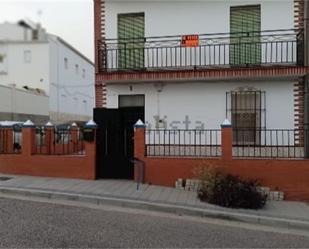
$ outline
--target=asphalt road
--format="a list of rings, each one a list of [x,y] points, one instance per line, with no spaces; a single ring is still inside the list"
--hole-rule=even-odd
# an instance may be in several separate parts
[[[261,230],[261,228],[239,226],[234,225],[209,222],[204,218],[194,218],[172,215],[130,210],[108,207],[93,208],[89,207],[79,207],[61,204],[47,203],[32,201],[0,198],[0,247],[29,247],[33,248],[52,247],[75,247],[84,248],[94,247],[98,248],[107,247],[141,247],[146,248],[179,247],[199,247],[250,248],[254,247],[263,248],[282,248],[309,247],[309,237],[278,232]]]

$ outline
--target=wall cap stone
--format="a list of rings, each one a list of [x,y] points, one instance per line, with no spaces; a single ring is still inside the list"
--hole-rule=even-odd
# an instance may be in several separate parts
[[[9,128],[13,127],[13,122],[8,121],[4,121],[0,123],[0,127]]]
[[[137,128],[145,128],[146,126],[142,121],[140,118],[135,124],[134,127]]]
[[[227,119],[225,119],[221,125],[221,128],[231,128],[232,126],[231,122]]]
[[[53,127],[54,127],[54,126],[50,121],[46,123],[45,126],[46,127],[50,127],[48,128]]]
[[[30,120],[27,120],[24,124],[23,122],[23,127],[27,128],[28,126],[28,128],[35,127],[34,123]]]
[[[85,127],[88,128],[97,128],[97,124],[92,120],[90,120],[86,123]]]

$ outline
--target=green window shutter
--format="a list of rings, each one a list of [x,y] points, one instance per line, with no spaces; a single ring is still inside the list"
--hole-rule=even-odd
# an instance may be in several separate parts
[[[230,30],[231,34],[230,43],[230,65],[245,65],[250,64],[252,65],[261,63],[261,43],[260,39],[261,23],[261,9],[260,5],[256,5],[252,6],[243,6],[231,7],[230,12]]]
[[[145,34],[144,13],[134,13],[130,14],[118,14],[118,41],[119,45],[118,47],[119,51],[118,60],[118,67],[121,69],[139,69],[144,67],[144,38]]]

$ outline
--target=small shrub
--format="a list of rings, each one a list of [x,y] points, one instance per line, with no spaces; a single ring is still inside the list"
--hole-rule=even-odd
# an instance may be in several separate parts
[[[198,198],[202,201],[218,205],[225,207],[235,208],[256,209],[262,208],[266,204],[267,196],[259,192],[257,188],[261,186],[257,180],[242,180],[240,177],[228,174],[227,175],[220,172],[218,168],[216,168],[211,166],[202,168],[196,171],[198,177],[201,182],[198,192]]]

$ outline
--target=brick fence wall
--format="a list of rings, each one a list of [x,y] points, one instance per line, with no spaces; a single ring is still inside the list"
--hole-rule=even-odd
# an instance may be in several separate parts
[[[232,154],[232,128],[227,127],[222,129],[222,156],[219,158],[209,158],[151,157],[145,156],[145,128],[136,128],[135,135],[135,157],[144,162],[144,181],[149,184],[168,186],[174,186],[177,179],[181,178],[185,179],[194,178],[194,170],[196,167],[210,165],[217,166],[225,172],[247,178],[257,179],[265,186],[271,187],[272,190],[277,190],[284,191],[287,200],[302,200],[309,201],[309,160],[301,159],[288,159],[284,160],[274,159],[233,159]],[[139,177],[135,174],[135,178]]]
[[[8,144],[5,154],[0,154],[0,172],[6,174],[13,174],[37,176],[54,177],[89,179],[95,179],[96,175],[95,174],[96,167],[95,163],[96,153],[96,141],[90,142],[85,141],[85,151],[83,154],[79,155],[73,153],[66,155],[58,155],[36,154],[36,143],[35,128],[32,127],[22,128],[22,148],[20,153],[14,154],[11,151],[13,147],[11,142],[12,142],[13,135],[8,135],[9,139],[7,144]],[[49,151],[51,142],[48,131],[45,142],[46,144],[45,149]],[[7,128],[7,133],[12,133],[12,129]]]

